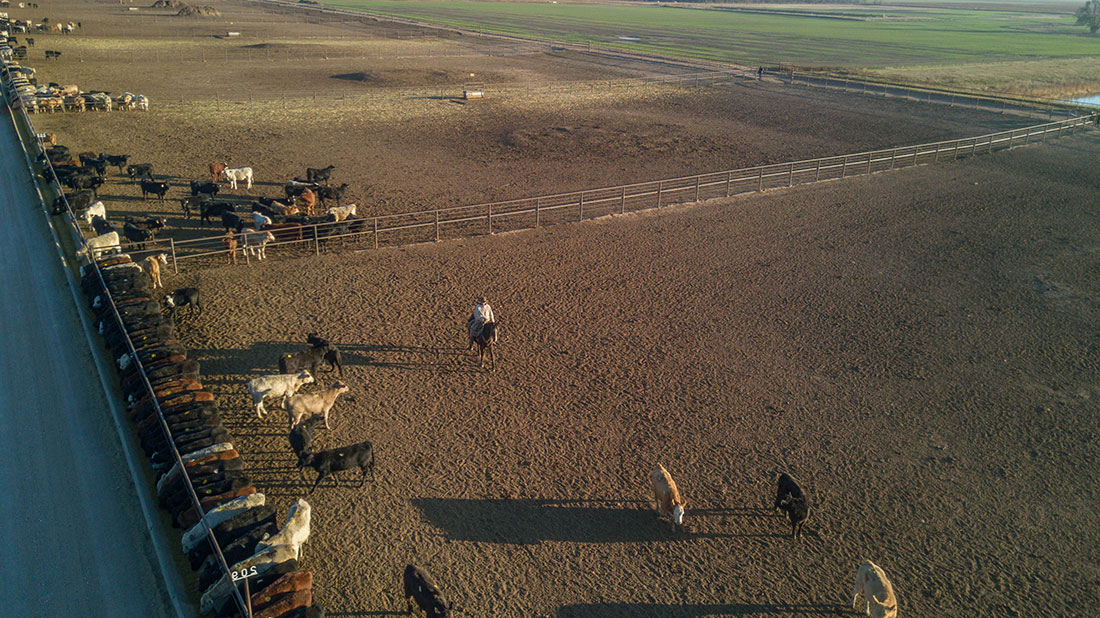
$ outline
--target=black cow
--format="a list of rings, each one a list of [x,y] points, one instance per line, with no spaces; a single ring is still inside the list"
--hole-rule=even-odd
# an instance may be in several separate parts
[[[64,203],[66,199],[70,206],[74,211],[87,209],[95,200],[95,195],[93,191],[87,189],[83,189],[70,193],[64,193],[64,199],[60,196],[55,199],[53,214],[61,214],[65,208]]]
[[[137,164],[129,165],[126,170],[132,182],[136,181],[137,179],[147,177],[152,180],[153,165],[150,163],[144,163],[142,164]]]
[[[94,215],[91,222],[91,226],[97,235],[102,235],[113,231],[117,231],[114,225],[103,217],[98,215]]]
[[[777,493],[774,504],[774,508],[785,513],[791,525],[793,539],[801,536],[802,528],[805,521],[809,517],[810,509],[805,493],[795,480],[788,473],[782,473],[777,480]]]
[[[323,207],[325,204],[326,200],[335,199],[338,207],[349,185],[345,183],[337,187],[327,186],[320,186],[314,190]]]
[[[244,220],[236,212],[226,211],[221,214],[222,225],[226,229],[227,233],[231,229],[237,233],[240,233],[246,225]]]
[[[150,194],[156,195],[163,203],[164,198],[170,187],[168,183],[160,182],[149,179],[142,179],[140,184],[144,200]]]
[[[205,223],[215,217],[221,218],[227,212],[236,212],[236,206],[230,202],[218,201],[209,201],[202,203],[200,213],[200,225],[205,225]]]
[[[361,487],[366,481],[368,470],[373,482],[375,458],[371,442],[367,441],[338,448],[325,450],[314,453],[311,449],[311,431],[303,422],[293,429],[301,434],[299,440],[292,440],[292,444],[302,444],[304,449],[297,453],[299,470],[303,473],[306,466],[313,468],[318,474],[310,493],[314,491],[324,477],[332,475],[337,486],[338,480],[335,473],[356,468],[360,469],[362,474]]]
[[[285,354],[280,357],[278,364],[281,374],[297,373],[304,369],[308,369],[312,375],[316,376],[322,362],[327,363],[329,367],[338,370],[340,377],[343,378],[342,367],[342,358],[338,349],[328,341],[312,333],[307,336],[307,342],[313,347],[297,354]]]
[[[404,594],[407,604],[407,613],[412,613],[414,602],[425,614],[429,618],[445,618],[453,613],[453,603],[447,603],[440,589],[435,583],[424,568],[410,564],[406,566],[403,574]]]
[[[192,307],[191,312],[197,310],[201,314],[202,310],[198,288],[189,287],[178,289],[165,296],[164,300],[166,305],[170,310],[170,314],[174,317],[177,310],[183,307],[188,306]]]
[[[98,188],[104,184],[105,179],[101,177],[93,175],[86,175],[81,174],[70,176],[64,183],[74,190],[83,189],[90,189],[98,200]]]
[[[252,530],[259,529],[267,531],[274,535],[277,531],[276,518],[276,508],[266,505],[254,507],[236,515],[228,520],[222,522],[213,528],[214,537],[222,547],[226,546]],[[204,538],[191,548],[187,548],[188,552],[187,556],[193,570],[198,570],[206,556],[211,555],[212,551],[207,540]]]
[[[82,166],[92,170],[96,174],[103,177],[106,173],[108,162],[100,157],[93,156],[89,156],[86,154],[80,154],[79,159]]]
[[[123,234],[127,240],[132,243],[136,243],[139,249],[144,249],[146,243],[154,239],[155,235],[152,231],[136,225],[128,221],[124,225]]]
[[[127,164],[130,155],[125,154],[123,155],[111,155],[100,153],[100,158],[105,161],[108,165],[117,166],[119,170],[119,174],[123,172],[123,166]]]
[[[204,194],[214,198],[220,190],[220,185],[214,182],[206,181],[189,181],[191,196],[196,196]]]
[[[316,193],[320,187],[318,184],[296,178],[293,181],[289,182],[284,185],[284,190],[287,200],[292,200],[302,194],[306,189],[310,189]]]
[[[180,201],[182,210],[185,215],[185,218],[189,219],[193,210],[197,210],[201,213],[204,207],[204,205],[210,201],[209,195],[201,194],[197,196],[189,196],[181,199]]]
[[[335,165],[330,165],[324,168],[307,168],[307,181],[315,183],[327,182],[330,178],[332,172],[335,168]]]

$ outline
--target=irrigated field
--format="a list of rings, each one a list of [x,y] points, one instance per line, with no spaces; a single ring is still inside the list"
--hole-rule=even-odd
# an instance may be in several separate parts
[[[833,67],[879,75],[958,87],[964,85],[939,72],[962,64],[983,77],[965,86],[1025,94],[1067,95],[1100,87],[1095,78],[1100,41],[1074,22],[1073,9],[1061,4],[1030,5],[1025,9],[1001,5],[930,3],[926,6],[845,6],[813,5],[809,8],[788,5],[694,6],[615,5],[532,2],[407,2],[388,0],[325,0],[325,5],[490,32],[756,66],[789,63],[806,67]],[[1038,71],[1014,64],[1021,61],[1044,64]],[[916,65],[925,69],[917,74],[905,70]]]
[[[395,615],[403,611],[399,575],[406,562],[424,563],[467,617],[571,618],[847,615],[855,566],[867,557],[884,567],[896,586],[903,616],[1083,616],[1100,603],[1096,573],[1100,458],[1100,344],[1096,142],[1088,132],[1075,138],[944,164],[576,225],[428,245],[209,269],[165,277],[167,287],[197,286],[206,311],[181,317],[179,330],[212,391],[257,484],[281,510],[304,493],[279,413],[257,420],[244,382],[275,371],[278,355],[300,349],[311,331],[331,338],[343,351],[351,397],[336,402],[332,429],[316,436],[324,448],[369,439],[377,448],[378,480],[361,488],[327,482],[313,494],[313,534],[303,565],[314,572],[316,597],[332,616]],[[366,215],[543,193],[978,134],[1031,120],[911,102],[792,88],[766,80],[695,86],[628,81],[687,70],[380,23],[269,13],[253,4],[217,3],[224,17],[206,22],[134,15],[115,4],[65,1],[55,17],[84,21],[84,34],[42,37],[39,48],[64,50],[56,64],[32,58],[41,79],[151,95],[151,112],[38,116],[33,120],[75,151],[128,152],[174,184],[174,198],[216,158],[255,168],[259,185],[235,198],[279,194],[283,180],[332,162]],[[491,298],[504,327],[497,372],[479,371],[460,330],[475,295]],[[803,480],[816,506],[804,540],[795,543],[769,507],[775,475],[785,469]],[[651,512],[648,473],[658,461],[670,470],[688,501],[688,530],[674,534]],[[113,176],[104,193],[109,217],[171,211],[169,235],[196,234],[173,205],[144,204],[128,184]],[[487,100],[465,102],[454,96],[467,79],[489,82]],[[241,39],[214,38],[234,27]]]

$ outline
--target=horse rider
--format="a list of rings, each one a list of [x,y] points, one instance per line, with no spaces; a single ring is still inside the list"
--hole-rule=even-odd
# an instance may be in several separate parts
[[[471,345],[476,338],[481,334],[485,324],[495,321],[493,311],[485,296],[478,297],[478,299],[472,314],[467,323]]]

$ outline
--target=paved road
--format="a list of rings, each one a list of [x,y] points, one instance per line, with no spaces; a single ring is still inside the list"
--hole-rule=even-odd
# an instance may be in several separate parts
[[[4,550],[0,581],[0,616],[37,617],[85,616],[158,618],[172,616],[130,474],[62,267],[30,182],[7,110],[0,102],[0,209],[4,222],[0,227],[0,523],[0,545]]]

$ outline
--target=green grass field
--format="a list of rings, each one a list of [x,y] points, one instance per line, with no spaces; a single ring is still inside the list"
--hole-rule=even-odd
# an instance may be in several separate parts
[[[981,65],[987,63],[1007,63],[1004,79],[991,79],[993,85],[1032,80],[1039,76],[1018,75],[1020,61],[1100,57],[1100,37],[1087,36],[1087,29],[1075,25],[1073,16],[1065,13],[1024,11],[951,8],[944,6],[851,6],[807,5],[797,8],[753,5],[754,12],[648,6],[514,2],[457,2],[366,0],[324,0],[330,6],[414,19],[438,24],[550,40],[556,40],[749,65],[790,63],[808,67],[829,67],[889,73],[897,69],[923,67],[922,75],[934,76],[936,66]],[[1060,76],[1056,81],[1087,81],[1095,66],[1077,76]]]

